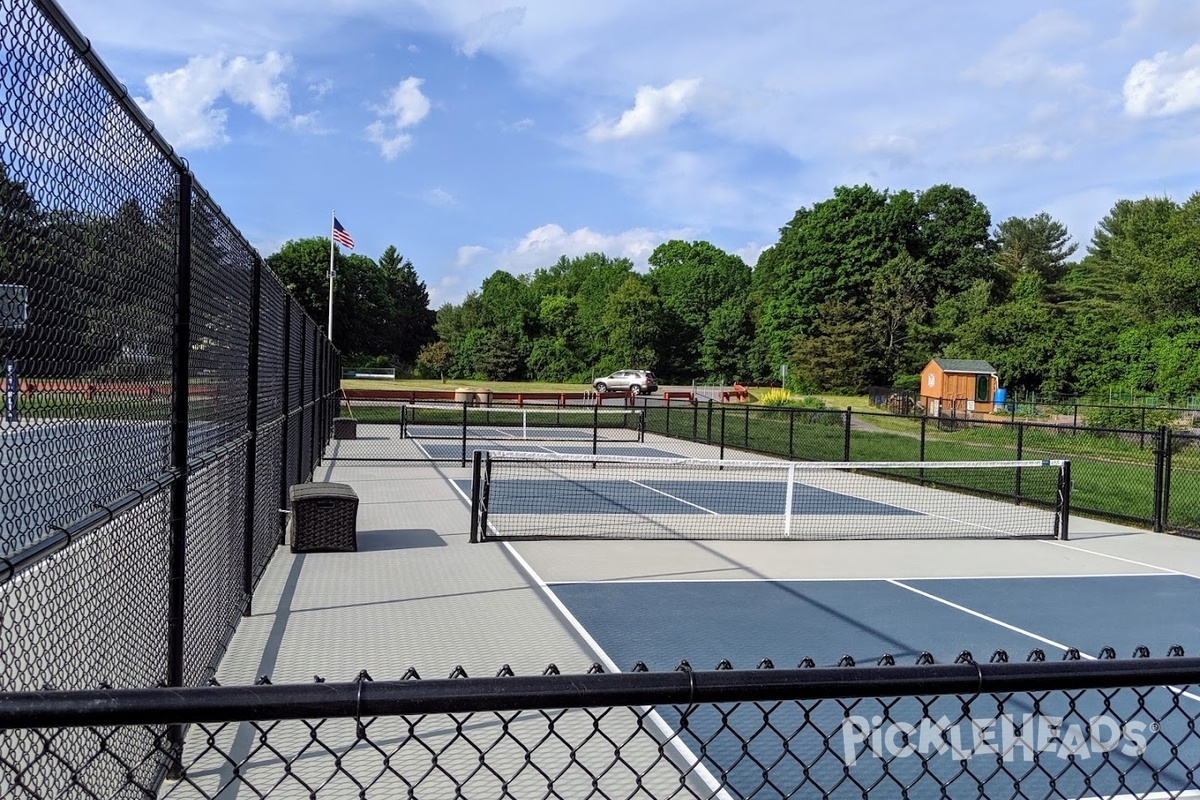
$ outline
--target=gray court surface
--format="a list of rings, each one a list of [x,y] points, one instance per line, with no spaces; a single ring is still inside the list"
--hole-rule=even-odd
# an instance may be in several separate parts
[[[623,669],[639,658],[661,669],[691,655],[699,668],[732,640],[696,634],[709,618],[737,627],[740,608],[761,613],[765,598],[797,593],[851,621],[843,629],[831,625],[829,616],[797,616],[787,627],[781,662],[808,651],[826,661],[846,651],[865,659],[883,655],[867,651],[890,647],[902,662],[912,651],[936,650],[939,660],[957,647],[954,626],[922,627],[910,619],[912,606],[894,605],[900,595],[947,614],[948,604],[981,608],[969,627],[971,649],[1029,649],[1034,641],[1004,627],[1007,606],[984,606],[992,587],[1024,591],[1027,598],[1080,613],[1106,591],[1087,580],[1162,581],[1154,590],[1200,577],[1200,542],[1078,518],[1072,520],[1072,540],[678,541],[569,540],[469,543],[469,499],[461,488],[471,472],[456,465],[326,461],[314,479],[349,483],[359,495],[358,553],[293,553],[281,546],[257,588],[251,615],[242,621],[216,676],[222,684],[248,684],[266,674],[274,683],[352,680],[364,669],[376,680],[399,679],[412,667],[424,678],[444,678],[460,665],[471,676],[492,676],[505,664],[518,674],[538,674],[552,662],[564,672],[583,672],[596,661]],[[697,625],[682,644],[651,624],[621,645],[607,608],[668,623],[672,614],[690,615]],[[645,787],[678,787],[678,776],[647,741],[630,745],[624,757],[650,765]],[[1146,634],[1152,647],[1172,631],[1146,631],[1137,614],[1125,628],[1092,630],[1083,646],[1099,642],[1107,632],[1124,639]],[[227,726],[222,744],[234,759],[252,754],[255,736],[243,726]],[[212,785],[229,777],[228,761],[194,770]],[[352,750],[354,725],[330,725],[321,732],[336,747],[339,730]],[[854,636],[853,617],[865,611],[878,638]],[[1034,615],[1009,624],[1037,635],[1041,617]],[[613,730],[636,727],[631,713],[612,717]],[[268,760],[259,767],[267,781],[282,768]],[[727,653],[738,667],[752,667],[749,654]],[[1107,641],[1125,655],[1136,641]],[[353,785],[321,796],[356,796]],[[308,730],[296,726],[297,747],[304,747]],[[325,769],[314,759],[296,768]],[[1068,636],[1056,627],[1042,639]],[[666,450],[670,443],[647,441],[649,447]],[[1061,654],[1042,641],[1051,659]],[[188,739],[190,752],[204,743]],[[672,596],[669,614],[660,604]],[[769,633],[769,621],[754,628]]]

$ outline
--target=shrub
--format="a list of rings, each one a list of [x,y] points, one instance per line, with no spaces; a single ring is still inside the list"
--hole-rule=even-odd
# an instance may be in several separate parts
[[[769,406],[786,406],[791,404],[792,398],[791,392],[785,389],[779,388],[771,388],[758,395],[758,405]]]

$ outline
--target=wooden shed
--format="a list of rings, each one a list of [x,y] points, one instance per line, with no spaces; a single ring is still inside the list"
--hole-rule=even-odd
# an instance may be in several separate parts
[[[922,371],[921,390],[922,403],[928,414],[936,416],[967,413],[992,413],[998,382],[996,369],[983,360],[934,358]]]

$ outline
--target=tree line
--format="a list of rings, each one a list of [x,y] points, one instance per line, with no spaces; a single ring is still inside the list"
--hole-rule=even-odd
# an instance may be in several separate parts
[[[427,373],[470,379],[583,382],[620,368],[652,368],[665,383],[771,381],[785,364],[792,389],[860,393],[872,385],[913,386],[922,367],[934,356],[987,360],[998,369],[1003,386],[1058,395],[1085,395],[1113,389],[1182,398],[1200,391],[1200,193],[1179,204],[1165,197],[1118,201],[1097,227],[1080,259],[1066,227],[1046,213],[1007,219],[993,226],[988,208],[966,189],[941,184],[924,191],[883,191],[868,186],[838,187],[830,198],[798,210],[752,268],[708,242],[667,241],[654,251],[644,275],[628,260],[593,252],[518,276],[497,270],[461,302],[440,307],[435,326],[437,340],[423,347],[417,363]]]
[[[988,360],[1010,389],[1079,397],[1114,390],[1180,399],[1200,393],[1200,192],[1180,204],[1164,196],[1117,201],[1079,252],[1065,226],[1045,213],[993,223],[988,208],[966,189],[941,184],[922,191],[888,191],[866,186],[838,186],[829,198],[798,209],[752,266],[706,241],[668,241],[655,248],[643,273],[630,260],[597,253],[565,258],[521,276],[497,270],[461,302],[430,310],[428,292],[411,261],[390,246],[378,259],[335,251],[334,342],[349,365],[401,367],[429,376],[461,380],[532,380],[579,383],[621,368],[652,368],[664,383],[763,383],[776,379],[785,364],[792,389],[860,393],[870,385],[910,385],[932,356]],[[0,282],[31,286],[29,329],[13,339],[26,374],[147,369],[136,354],[168,351],[170,329],[157,323],[134,324],[158,307],[145,299],[154,275],[171,268],[175,248],[173,202],[165,195],[148,207],[131,198],[105,214],[82,215],[45,208],[0,169],[7,232],[0,242]],[[323,237],[290,241],[265,261],[303,307],[318,322],[326,320],[330,239]],[[193,221],[193,240],[218,253],[220,223],[201,208]],[[127,315],[124,335],[113,336],[114,308]],[[56,244],[85,241],[85,249]],[[107,247],[103,262],[90,254]]]

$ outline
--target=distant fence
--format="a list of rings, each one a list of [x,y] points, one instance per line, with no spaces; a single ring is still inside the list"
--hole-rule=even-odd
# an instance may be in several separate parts
[[[1156,530],[1200,535],[1200,431],[1162,426],[1153,429],[1084,427],[1013,419],[1000,415],[917,416],[846,409],[738,405],[730,406],[710,401],[680,408],[639,403],[648,442],[653,433],[696,444],[698,457],[739,458],[741,452],[810,461],[965,461],[1063,459],[1072,462],[1072,513],[1131,523]]]
[[[6,56],[0,61],[0,107],[5,120],[1,157],[0,284],[25,288],[9,294],[0,323],[5,405],[0,440],[0,687],[8,692],[93,687],[197,686],[209,680],[280,539],[288,485],[308,480],[324,449],[336,411],[339,355],[139,110],[51,0],[10,0],[0,18]],[[140,735],[115,734],[106,742],[107,754],[153,771],[166,757]],[[16,757],[13,739],[0,736],[0,766]],[[46,742],[47,752],[66,756],[69,745]],[[167,735],[178,746],[178,729]]]
[[[1117,427],[1151,430],[1161,425],[1174,423],[1200,427],[1200,398],[1190,397],[1178,402],[1152,396],[1113,396],[1108,400],[1090,398],[1045,396],[1030,392],[1007,393],[1004,402],[996,404],[992,417],[1007,415],[1012,419],[1023,418],[1081,427]],[[892,413],[917,415],[928,413],[919,391],[872,385],[868,391],[868,399],[872,406]],[[961,417],[961,407],[956,416]]]
[[[1200,700],[1194,687],[1200,661],[1173,647],[1167,657],[1152,658],[1144,647],[1125,659],[1106,647],[1094,661],[1071,649],[1061,661],[1048,661],[1039,649],[1020,662],[999,651],[982,661],[963,651],[952,664],[936,664],[926,653],[904,666],[888,655],[865,666],[846,656],[837,666],[817,666],[807,658],[794,668],[734,669],[726,660],[703,672],[684,662],[673,671],[652,672],[639,662],[631,672],[560,675],[552,664],[542,676],[514,676],[506,666],[494,677],[469,678],[459,669],[448,679],[423,680],[412,670],[400,680],[374,681],[364,672],[354,682],[156,690],[106,690],[0,696],[0,725],[8,739],[6,797],[19,787],[31,796],[284,797],[694,798],[730,800],[755,797],[1028,797],[1192,797],[1200,754]],[[171,769],[176,780],[164,782],[146,764],[123,759],[112,742],[134,738],[153,752],[171,752],[170,729],[186,725],[191,733]]]

